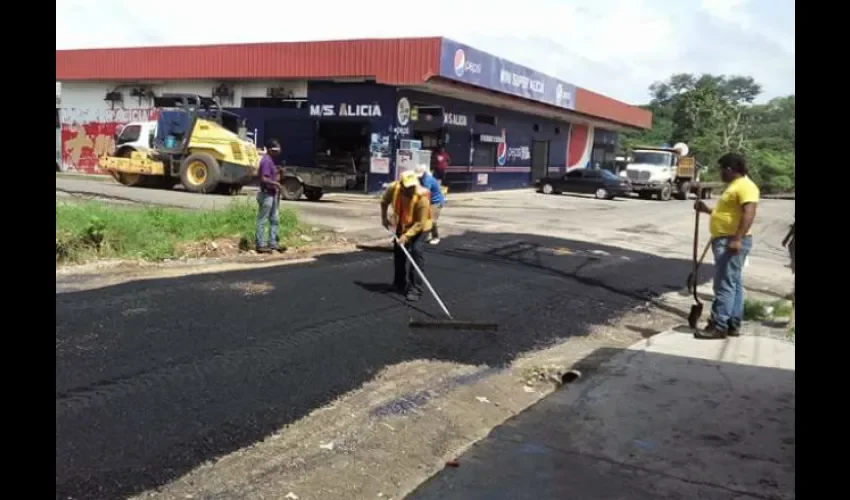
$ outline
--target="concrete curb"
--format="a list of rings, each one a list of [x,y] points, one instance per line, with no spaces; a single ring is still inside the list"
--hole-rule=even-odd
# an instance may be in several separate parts
[[[57,172],[55,178],[66,179],[95,182],[115,182],[113,178],[109,175],[97,174],[91,174],[72,172]]]
[[[794,471],[794,345],[759,332],[723,341],[699,340],[676,328],[635,343],[601,363],[588,377],[561,387],[491,431],[487,437],[471,446],[458,459],[464,466],[456,470],[443,469],[405,497],[414,500],[459,500],[470,498],[566,498],[577,495],[582,498],[762,498],[793,499]]]
[[[674,352],[664,349],[655,352],[698,359],[704,359],[709,362],[716,363],[731,362],[727,359],[723,359],[729,350],[750,342],[774,342],[785,343],[794,348],[795,342],[757,334],[719,340],[704,340],[694,339],[692,335],[674,330],[668,330],[636,342],[603,363],[599,367],[599,371],[603,372],[614,367],[628,365],[635,356],[647,352],[655,346],[672,347],[667,340],[676,337],[687,337],[687,341],[693,341],[693,349],[687,349],[685,353],[678,349],[674,349]],[[603,377],[596,377],[580,378],[569,384],[563,386],[557,390],[563,390],[568,386],[581,386],[588,383],[592,387],[607,380],[603,373]],[[712,347],[718,347],[720,358],[707,358],[699,354]],[[567,397],[571,402],[583,394],[585,389],[575,390]],[[752,366],[760,366],[756,364]],[[595,378],[595,382],[591,381]]]

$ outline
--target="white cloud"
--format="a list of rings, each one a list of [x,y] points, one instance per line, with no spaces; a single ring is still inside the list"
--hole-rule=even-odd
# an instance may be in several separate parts
[[[373,0],[368,2],[257,0],[244,4],[204,2],[196,0],[149,0],[141,3],[124,0],[56,0],[57,48],[286,41],[410,36],[446,36],[595,91],[629,102],[645,102],[649,84],[677,72],[746,73],[765,85],[766,97],[794,92],[794,3],[790,0],[538,0],[534,2],[494,0],[479,3],[472,0],[436,0],[412,4],[389,0]]]
[[[745,29],[750,27],[750,14],[746,11],[746,7],[749,2],[746,0],[700,0],[700,7],[708,14],[725,21],[736,24]]]

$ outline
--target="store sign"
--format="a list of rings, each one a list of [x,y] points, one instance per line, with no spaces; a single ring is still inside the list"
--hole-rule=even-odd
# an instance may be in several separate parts
[[[486,143],[504,143],[504,137],[484,134],[480,134],[479,138],[479,142]]]
[[[464,45],[449,39],[443,38],[441,44],[440,76],[493,91],[537,101],[564,109],[575,110],[575,100],[576,86],[514,63]]]
[[[381,117],[382,115],[380,106],[376,104],[358,104],[352,105],[341,103],[338,107],[328,104],[310,104],[310,115],[317,117],[332,117],[336,116],[343,117]]]
[[[454,126],[463,127],[468,127],[468,120],[466,115],[457,114],[451,113],[447,113],[444,115],[445,119],[445,124]]]
[[[483,68],[482,64],[476,60],[472,60],[467,58],[465,49],[459,47],[454,50],[452,57],[452,67],[455,75],[460,78],[467,74],[471,74],[476,75],[481,73]]]
[[[508,159],[513,160],[529,160],[531,157],[530,148],[526,146],[520,146],[522,147],[510,148],[507,149],[507,155]]]
[[[390,169],[389,158],[370,158],[370,173],[377,174],[390,174]]]
[[[514,73],[511,71],[503,68],[500,72],[500,81],[503,85],[512,87],[521,91],[526,92],[530,91],[536,94],[543,94],[545,91],[545,86],[543,81],[527,75]]]

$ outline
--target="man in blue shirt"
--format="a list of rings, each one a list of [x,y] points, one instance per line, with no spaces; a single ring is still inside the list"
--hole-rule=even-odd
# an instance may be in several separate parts
[[[445,205],[446,201],[445,197],[442,192],[441,186],[435,177],[431,175],[426,166],[419,164],[416,168],[416,173],[420,180],[421,185],[430,191],[431,195],[432,226],[430,244],[434,245],[439,244],[440,240],[438,231],[437,224],[441,211]]]
[[[281,188],[275,159],[281,154],[281,147],[279,141],[275,139],[269,139],[266,143],[266,154],[261,157],[259,168],[259,176],[260,188],[257,196],[258,208],[256,234],[256,249],[258,253],[269,253],[280,250],[278,243],[279,215],[279,193]],[[267,222],[270,226],[268,246],[265,239]]]

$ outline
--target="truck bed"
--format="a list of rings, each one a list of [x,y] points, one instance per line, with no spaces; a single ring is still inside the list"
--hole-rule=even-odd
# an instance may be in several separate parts
[[[723,187],[725,184],[722,182],[699,182],[691,184],[691,192],[696,192],[700,189],[709,189],[716,190]]]
[[[328,169],[317,167],[284,167],[283,171],[284,175],[288,174],[295,175],[301,179],[304,185],[309,187],[322,189],[323,191],[338,190],[344,190],[356,181],[356,174],[352,172],[345,172],[334,169]]]

